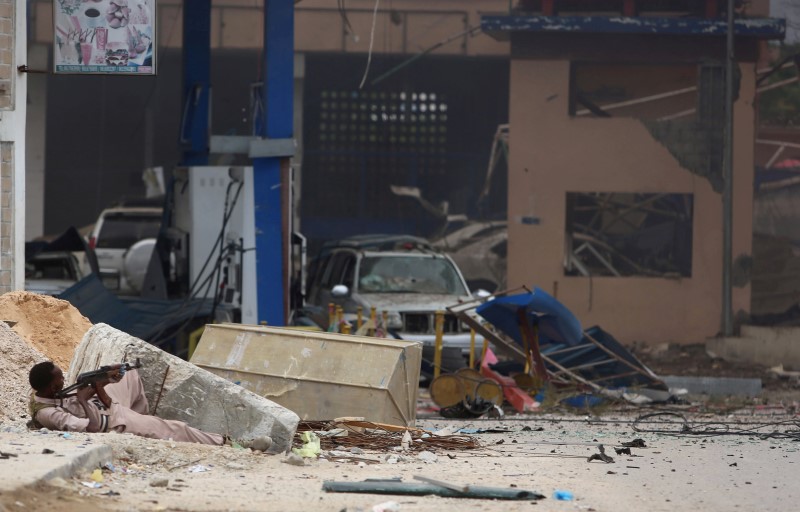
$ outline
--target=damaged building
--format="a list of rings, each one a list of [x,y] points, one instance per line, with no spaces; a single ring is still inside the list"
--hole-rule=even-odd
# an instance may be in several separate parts
[[[508,286],[536,283],[545,288],[590,324],[599,322],[624,340],[697,342],[720,331],[722,283],[722,162],[724,135],[725,20],[719,17],[721,2],[587,2],[565,1],[523,1],[512,15],[482,17],[482,30],[511,43],[508,199]],[[736,19],[733,184],[733,311],[740,315],[749,311],[753,220],[753,188],[757,62],[765,41],[783,38],[784,23],[768,18],[768,2],[751,2],[738,10]]]

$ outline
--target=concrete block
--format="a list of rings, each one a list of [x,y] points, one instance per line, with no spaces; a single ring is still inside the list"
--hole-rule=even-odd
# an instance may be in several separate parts
[[[207,325],[191,360],[193,363],[254,392],[277,402],[294,411],[304,420],[329,420],[339,417],[363,417],[369,421],[414,427],[416,416],[416,401],[421,361],[421,344],[417,342],[259,326],[232,324]]]
[[[702,394],[714,396],[746,396],[753,397],[759,395],[762,389],[762,379],[740,378],[691,377],[689,376],[666,376],[661,378],[670,389],[686,389],[689,394]]]
[[[248,439],[266,435],[273,439],[271,451],[277,453],[289,449],[300,418],[288,409],[147,343],[105,324],[98,324],[90,328],[77,348],[69,369],[68,382],[72,382],[79,373],[96,369],[101,366],[140,359],[143,367],[139,370],[150,405],[151,412],[162,418],[180,420],[202,430],[228,435],[235,439]]]
[[[706,344],[707,351],[714,356],[730,361],[752,363],[770,367],[782,364],[787,367],[800,368],[800,343],[796,340],[800,339],[800,327],[773,327],[741,326],[741,337],[721,338],[710,339]]]

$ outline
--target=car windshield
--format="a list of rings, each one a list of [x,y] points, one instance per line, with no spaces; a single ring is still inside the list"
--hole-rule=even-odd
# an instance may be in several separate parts
[[[26,262],[25,267],[25,275],[26,279],[45,279],[68,280],[77,280],[77,276],[67,257],[61,258],[35,258]]]
[[[153,215],[127,215],[110,215],[105,217],[99,234],[97,240],[96,248],[121,249],[127,249],[137,242],[143,239],[157,237],[161,222],[161,217]]]
[[[449,260],[439,256],[420,257],[408,256],[365,256],[360,262],[358,285],[360,293],[412,293],[466,295],[467,293],[461,279],[453,265]]]

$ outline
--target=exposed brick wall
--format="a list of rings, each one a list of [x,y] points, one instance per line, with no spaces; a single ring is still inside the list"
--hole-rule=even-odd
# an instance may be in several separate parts
[[[0,0],[0,110],[13,108],[13,96],[12,92],[13,88],[12,76],[13,60],[13,14],[14,0]]]
[[[13,155],[14,144],[10,142],[0,142],[0,293],[5,293],[12,290],[13,275],[14,271],[13,262],[13,231],[14,227],[13,198],[13,170],[14,166]]]

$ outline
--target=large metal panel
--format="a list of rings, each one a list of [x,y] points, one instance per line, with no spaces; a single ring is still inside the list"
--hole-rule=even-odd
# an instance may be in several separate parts
[[[416,401],[421,360],[421,343],[279,328],[231,324],[207,325],[190,362],[226,379],[230,380],[295,412],[304,420],[326,420],[347,416],[363,417],[369,421],[408,426],[414,426],[416,415]]]

